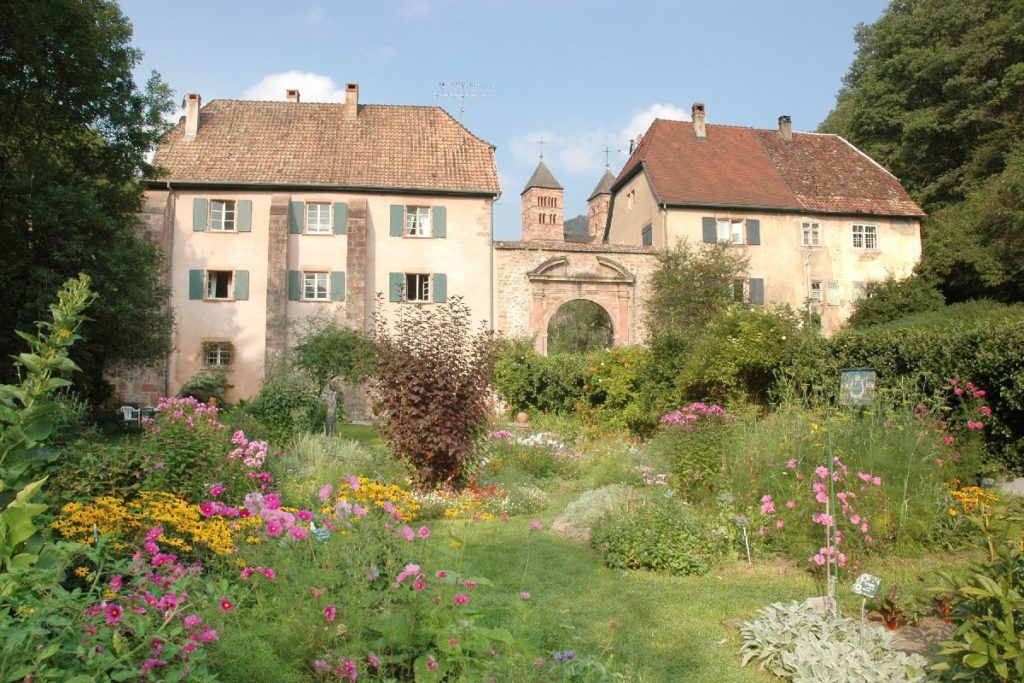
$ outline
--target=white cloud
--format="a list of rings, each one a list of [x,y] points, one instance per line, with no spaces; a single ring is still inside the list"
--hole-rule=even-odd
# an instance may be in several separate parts
[[[674,119],[686,119],[685,110],[674,105],[655,103],[645,110],[634,114],[627,123],[617,131],[606,128],[584,129],[580,128],[562,132],[549,130],[532,132],[514,137],[510,142],[509,147],[514,160],[521,165],[534,165],[540,153],[539,141],[544,140],[543,151],[546,162],[555,174],[562,173],[595,176],[601,172],[605,164],[605,147],[609,147],[611,154],[608,162],[614,170],[623,159],[618,150],[628,150],[629,140],[634,140],[646,131],[655,118]]]
[[[344,90],[330,77],[314,73],[293,70],[282,73],[271,74],[263,78],[260,82],[244,91],[243,98],[257,100],[284,100],[288,89],[299,89],[302,102],[344,102],[345,96]]]

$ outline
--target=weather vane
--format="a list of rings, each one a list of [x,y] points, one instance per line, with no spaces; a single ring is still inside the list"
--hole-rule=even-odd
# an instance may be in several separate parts
[[[489,93],[467,92],[466,88],[491,88],[491,84],[469,82],[467,81],[441,81],[439,84],[440,91],[435,93],[435,97],[457,97],[460,99],[459,120],[461,124],[465,111],[465,99],[468,97],[493,97],[494,95]],[[458,88],[459,92],[443,92],[446,87],[453,88]]]

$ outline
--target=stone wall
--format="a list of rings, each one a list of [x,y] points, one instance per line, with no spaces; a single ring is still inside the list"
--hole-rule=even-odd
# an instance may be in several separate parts
[[[657,267],[656,250],[643,247],[530,241],[532,242],[495,242],[497,329],[510,336],[533,336],[539,353],[546,352],[547,324],[562,304],[577,299],[586,299],[601,305],[611,317],[615,344],[641,344],[645,337],[643,319],[651,275]]]

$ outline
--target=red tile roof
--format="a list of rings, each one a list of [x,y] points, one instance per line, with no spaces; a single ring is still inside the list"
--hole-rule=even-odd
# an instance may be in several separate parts
[[[910,197],[895,177],[839,136],[809,133],[793,133],[792,140],[784,141],[778,131],[708,124],[706,139],[697,139],[691,122],[655,119],[616,180],[616,190],[641,167],[647,171],[660,203],[691,206],[752,207],[803,212],[900,216],[924,216],[923,212]]]
[[[493,146],[472,134],[440,107],[359,105],[358,120],[345,120],[343,104],[221,100],[214,100],[202,107],[198,132],[195,140],[184,140],[184,122],[170,131],[157,149],[154,164],[163,170],[161,178],[181,182],[328,186],[335,187],[496,194],[500,192]]]

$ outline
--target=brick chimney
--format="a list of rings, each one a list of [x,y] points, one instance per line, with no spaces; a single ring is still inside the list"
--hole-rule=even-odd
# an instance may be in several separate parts
[[[701,140],[706,139],[706,131],[705,108],[704,103],[697,102],[692,105],[692,120],[694,132],[696,137]]]
[[[792,128],[791,117],[788,115],[780,115],[778,121],[779,133],[784,141],[792,141]]]
[[[345,90],[345,95],[344,116],[346,120],[355,121],[358,116],[358,99],[359,87],[357,83],[347,83]]]
[[[187,140],[194,140],[197,134],[199,125],[201,100],[201,96],[196,93],[188,93],[185,98],[184,106],[185,108],[185,127],[184,138]]]
[[[300,91],[296,89],[286,89],[286,101],[296,103],[300,102]]]

